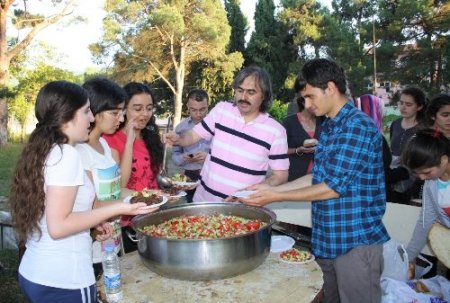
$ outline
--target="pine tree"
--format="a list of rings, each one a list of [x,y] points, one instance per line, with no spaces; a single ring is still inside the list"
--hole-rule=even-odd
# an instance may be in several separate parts
[[[232,53],[236,51],[243,54],[245,50],[245,37],[248,30],[248,23],[246,18],[243,14],[239,6],[240,2],[239,0],[225,0],[224,3],[228,21],[231,27],[231,32],[230,41],[228,45],[228,53]]]
[[[271,77],[275,96],[279,95],[286,77],[287,65],[290,60],[286,60],[285,49],[285,40],[287,36],[287,32],[282,30],[282,25],[275,19],[275,6],[273,0],[259,0],[257,4],[254,17],[255,23],[255,30],[252,35],[244,55],[246,65],[252,64],[256,64],[266,69]]]

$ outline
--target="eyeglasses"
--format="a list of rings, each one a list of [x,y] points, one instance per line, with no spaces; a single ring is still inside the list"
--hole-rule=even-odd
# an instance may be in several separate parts
[[[110,110],[104,111],[107,113],[112,116],[116,118],[120,118],[120,117],[125,115],[126,111],[125,109],[117,109],[115,110]]]
[[[192,108],[188,108],[189,112],[193,114],[198,113],[203,114],[207,112],[208,108],[207,107],[205,108],[196,109]]]

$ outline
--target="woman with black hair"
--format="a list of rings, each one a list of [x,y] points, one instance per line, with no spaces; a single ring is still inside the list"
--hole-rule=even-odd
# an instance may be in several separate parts
[[[440,94],[432,99],[428,105],[426,113],[428,126],[432,128],[440,131],[448,138],[450,138],[450,94]]]
[[[156,101],[150,88],[143,83],[131,82],[124,86],[127,96],[125,103],[125,118],[118,131],[111,135],[105,135],[103,136],[111,148],[113,156],[120,165],[122,187],[137,191],[141,191],[145,188],[150,189],[158,189],[156,178],[162,164],[163,152],[163,145],[159,133],[159,129],[155,122],[155,118],[153,114],[156,105]],[[128,252],[137,246],[124,236],[124,244],[125,252]],[[127,228],[131,221],[131,217],[122,217],[122,226]]]
[[[390,129],[390,139],[392,155],[392,159],[391,168],[397,168],[400,164],[400,156],[407,142],[425,123],[425,115],[427,103],[427,99],[425,93],[420,89],[416,87],[408,87],[401,91],[399,102],[398,100],[398,106],[401,116],[402,117],[392,122]],[[394,184],[388,184],[390,193],[389,196],[393,198],[391,202],[406,204],[410,204],[410,201],[413,196],[420,196],[420,189],[422,186],[422,182],[417,182],[413,177],[408,180],[398,182]]]
[[[421,180],[425,180],[423,192],[422,210],[419,218],[417,222],[411,239],[407,247],[407,251],[410,263],[414,264],[415,259],[420,252],[427,243],[427,238],[430,228],[434,223],[438,222],[450,229],[450,141],[440,130],[425,129],[418,132],[407,144],[401,158],[403,163]]]
[[[317,117],[305,107],[304,98],[298,93],[297,99],[296,101],[299,109],[297,113],[286,117],[282,123],[286,130],[288,146],[288,154],[290,163],[288,181],[291,181],[310,173],[312,169],[314,159],[315,147],[317,145],[321,127],[321,123],[324,121],[323,117]],[[300,90],[295,91],[299,92]]]

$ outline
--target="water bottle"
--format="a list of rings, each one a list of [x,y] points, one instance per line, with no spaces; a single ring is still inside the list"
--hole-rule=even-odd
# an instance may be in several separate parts
[[[105,291],[108,302],[112,303],[119,302],[123,298],[123,294],[121,284],[121,279],[120,262],[119,258],[115,252],[113,244],[109,244],[105,246],[105,250],[103,254],[102,265],[103,266]]]

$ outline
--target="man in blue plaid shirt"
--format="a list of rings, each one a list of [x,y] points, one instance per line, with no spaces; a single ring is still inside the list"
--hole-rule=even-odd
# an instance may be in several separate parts
[[[386,206],[385,188],[382,155],[382,135],[373,122],[366,114],[354,107],[353,103],[345,96],[346,82],[344,71],[333,61],[326,59],[314,59],[306,63],[297,77],[304,84],[300,92],[305,99],[305,107],[313,111],[316,116],[328,116],[323,125],[317,148],[312,174],[276,187],[256,185],[251,188],[260,190],[242,202],[252,205],[264,205],[277,201],[312,201],[312,250],[323,272],[324,278],[324,303],[336,302],[379,303],[381,299],[380,277],[383,269],[383,244],[390,239],[382,221]]]

